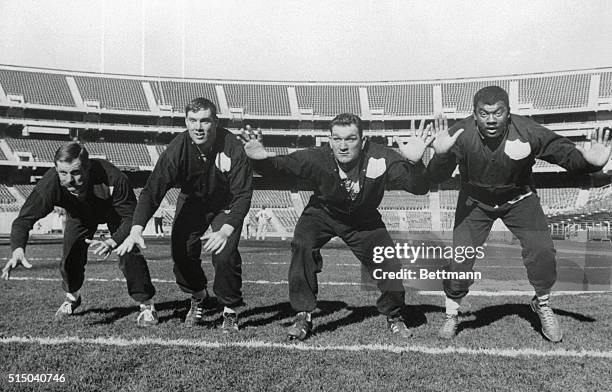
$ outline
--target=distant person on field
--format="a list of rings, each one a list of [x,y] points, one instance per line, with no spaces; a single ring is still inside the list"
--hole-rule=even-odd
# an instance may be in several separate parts
[[[156,237],[162,237],[164,236],[163,225],[164,209],[160,206],[155,212],[153,216],[154,221],[154,225]]]
[[[267,232],[271,222],[272,217],[270,213],[267,209],[267,206],[263,205],[261,209],[256,215],[257,223],[257,227],[256,240],[265,240]]]
[[[79,291],[83,285],[88,246],[93,246],[93,253],[106,258],[111,254],[112,250],[128,236],[132,221],[132,215],[136,205],[136,199],[131,185],[126,175],[108,161],[100,159],[89,159],[87,150],[80,143],[72,142],[60,147],[54,155],[55,168],[48,170],[29,196],[22,207],[18,216],[12,224],[11,237],[12,256],[3,269],[2,278],[8,280],[12,270],[20,264],[27,268],[32,268],[25,256],[25,249],[28,239],[28,233],[36,221],[50,213],[56,205],[66,210],[67,218],[64,233],[63,253],[60,265],[66,299],[57,311],[55,316],[58,321],[73,314],[82,301]],[[144,327],[157,324],[158,320],[152,299],[155,294],[146,261],[139,249],[135,248],[119,257],[119,267],[126,279],[129,295],[140,304],[140,311],[136,324]],[[92,239],[100,223],[106,223],[112,234],[110,238],[103,240]]]
[[[252,226],[249,218],[249,214],[248,213],[243,222],[242,232],[243,238],[247,240],[250,239],[251,235],[251,228]]]
[[[383,260],[379,265],[373,262],[374,247],[395,246],[377,209],[382,199],[386,184],[392,184],[414,194],[427,194],[428,182],[425,176],[426,170],[421,160],[427,146],[434,139],[422,122],[418,131],[414,129],[413,122],[411,142],[406,144],[398,140],[401,154],[390,148],[370,142],[364,138],[362,120],[352,113],[344,113],[335,117],[329,124],[330,136],[329,145],[297,151],[285,156],[276,156],[266,150],[261,142],[261,133],[254,133],[249,126],[243,136],[247,156],[256,161],[256,168],[266,175],[280,172],[311,181],[314,193],[297,222],[291,247],[292,255],[289,270],[289,295],[291,306],[297,313],[294,322],[286,332],[290,339],[306,339],[312,332],[312,313],[317,305],[318,284],[317,275],[321,270],[322,264],[320,249],[334,237],[339,236],[349,247],[375,281],[381,293],[377,301],[378,312],[386,316],[386,327],[392,333],[408,339],[411,335],[401,314],[405,299],[405,291],[401,279],[375,279],[373,275],[375,268],[388,272],[398,272],[401,268],[400,261],[394,257]]]
[[[550,305],[550,293],[556,277],[555,249],[542,207],[534,186],[532,170],[536,158],[561,166],[569,172],[579,172],[586,173],[600,170],[608,162],[611,152],[609,131],[593,133],[590,150],[586,150],[554,132],[523,116],[511,114],[507,92],[498,86],[489,86],[478,90],[473,99],[474,114],[458,122],[448,129],[446,119],[440,116],[436,120],[437,137],[452,136],[456,142],[442,146],[435,141],[433,145],[435,154],[428,167],[428,172],[432,181],[441,182],[449,179],[458,164],[460,175],[460,189],[457,204],[453,234],[454,247],[479,247],[485,242],[496,219],[501,219],[520,242],[528,279],[536,293],[529,304],[541,321],[543,335],[552,342],[562,341],[562,330]],[[456,335],[459,323],[457,314],[462,301],[473,283],[471,279],[448,279],[443,282],[446,299],[446,319],[439,333],[440,337],[450,339]],[[448,272],[473,272],[475,257],[469,257],[461,263],[451,259]]]
[[[246,156],[241,144],[231,132],[218,126],[217,109],[213,102],[204,98],[196,98],[185,106],[185,123],[187,130],[175,137],[161,155],[139,197],[130,235],[117,250],[118,255],[128,252],[137,244],[144,248],[142,231],[170,188],[176,186],[182,188],[178,198],[171,236],[171,245],[176,281],[181,290],[191,295],[191,306],[184,323],[191,325],[201,324],[206,301],[209,296],[207,289],[207,279],[201,265],[201,250],[211,253],[215,274],[213,290],[219,303],[224,305],[222,329],[226,332],[238,331],[238,321],[236,308],[243,304],[242,289],[242,261],[238,248],[243,221],[249,210],[252,194],[252,172],[250,160]],[[212,232],[205,234],[210,225]],[[207,241],[202,248],[202,239]]]

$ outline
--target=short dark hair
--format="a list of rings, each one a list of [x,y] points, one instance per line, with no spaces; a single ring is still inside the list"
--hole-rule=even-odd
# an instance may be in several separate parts
[[[504,102],[507,108],[510,108],[509,102],[508,93],[502,88],[498,86],[488,86],[483,88],[476,92],[474,96],[473,101],[474,110],[476,110],[478,103],[481,102],[487,105],[493,105],[500,101]]]
[[[217,118],[217,109],[214,103],[208,99],[203,97],[199,97],[194,99],[187,104],[185,108],[185,115],[186,117],[189,111],[196,113],[201,110],[210,110],[213,118],[216,120]]]
[[[346,126],[355,125],[359,132],[359,138],[363,137],[363,128],[362,121],[359,116],[351,113],[343,113],[338,115],[333,119],[329,122],[329,129],[331,133],[333,126]]]
[[[55,153],[54,158],[54,163],[57,164],[57,162],[71,162],[75,160],[75,159],[79,159],[81,163],[85,167],[89,165],[89,156],[88,152],[84,146],[78,142],[70,142],[59,147]]]

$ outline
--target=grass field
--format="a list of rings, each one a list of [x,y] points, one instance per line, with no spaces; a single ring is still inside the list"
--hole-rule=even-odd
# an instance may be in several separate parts
[[[530,289],[517,245],[487,247],[487,259],[476,265],[484,278],[476,283],[465,304],[459,335],[451,342],[440,341],[436,335],[444,314],[444,297],[437,291],[439,282],[410,282],[405,315],[415,337],[405,341],[386,332],[384,318],[378,315],[374,305],[378,292],[365,290],[360,283],[360,268],[354,256],[344,247],[331,247],[323,250],[324,264],[320,277],[319,307],[314,314],[315,336],[302,343],[286,342],[285,330],[294,315],[288,303],[287,273],[290,255],[288,242],[265,247],[248,242],[242,245],[245,307],[240,309],[240,333],[227,335],[216,328],[220,320],[218,309],[207,312],[205,325],[188,329],[182,323],[188,308],[188,297],[174,283],[168,241],[150,241],[146,254],[157,291],[156,304],[161,324],[149,329],[136,328],[137,307],[130,299],[115,261],[90,259],[82,292],[84,302],[73,317],[58,325],[52,318],[63,297],[58,267],[61,244],[30,245],[26,252],[34,266],[31,270],[16,270],[11,281],[0,283],[0,391],[48,390],[97,391],[261,390],[522,391],[612,391],[612,295],[610,291],[610,247],[606,244],[590,249],[565,243],[558,245],[559,290],[564,292],[553,297],[553,305],[564,331],[564,342],[552,345],[539,334],[539,321],[529,308]],[[29,383],[9,383],[9,374],[64,374],[65,382]],[[206,273],[212,279],[212,267],[208,257],[203,256]],[[9,247],[0,245],[0,254],[8,257]],[[586,289],[599,292],[575,293]]]

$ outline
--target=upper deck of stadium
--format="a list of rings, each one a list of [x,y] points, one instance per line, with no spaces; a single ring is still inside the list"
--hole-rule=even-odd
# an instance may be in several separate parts
[[[80,112],[156,116],[182,116],[184,105],[193,98],[199,96],[209,97],[217,106],[221,118],[297,120],[326,120],[341,112],[352,112],[358,114],[365,120],[402,120],[414,118],[430,118],[436,113],[444,113],[450,118],[460,118],[471,112],[473,94],[486,85],[500,85],[508,91],[513,112],[527,115],[603,111],[612,110],[612,68],[603,68],[558,72],[455,79],[421,80],[417,81],[359,82],[248,81],[242,80],[192,79],[103,74],[0,65],[0,106]]]

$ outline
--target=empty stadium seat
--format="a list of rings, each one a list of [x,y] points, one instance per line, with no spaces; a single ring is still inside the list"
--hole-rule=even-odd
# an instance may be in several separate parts
[[[229,107],[244,108],[244,114],[260,115],[267,116],[290,116],[291,113],[287,91],[288,86],[284,85],[254,84],[224,84],[223,86]]]
[[[75,103],[69,88],[65,75],[40,71],[33,72],[4,69],[0,69],[0,84],[7,95],[22,95],[27,103],[46,105],[74,107]]]
[[[429,84],[390,84],[388,85],[370,85],[366,86],[368,94],[369,105],[371,109],[384,109],[384,114],[398,116],[427,115],[433,115],[433,85]]]

